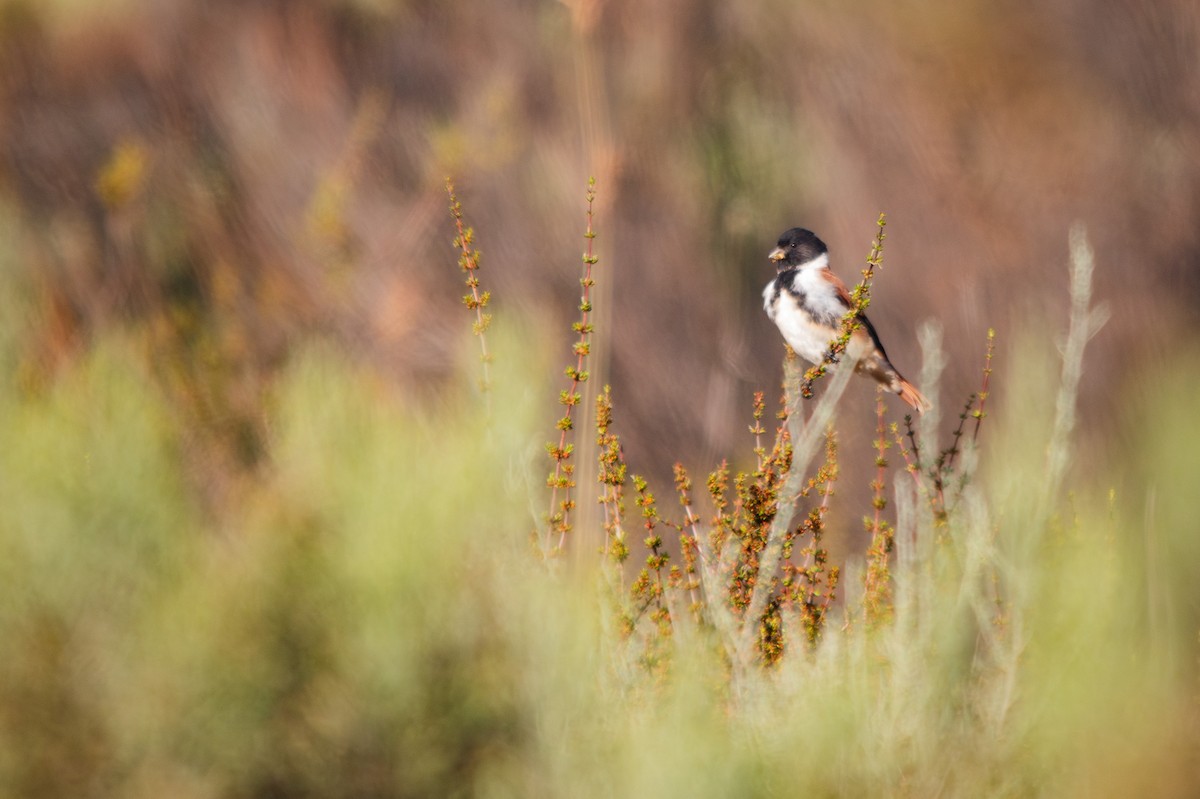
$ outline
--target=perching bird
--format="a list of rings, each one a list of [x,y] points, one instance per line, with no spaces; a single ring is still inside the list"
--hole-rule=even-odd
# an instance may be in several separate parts
[[[820,363],[841,329],[841,320],[851,306],[851,297],[844,283],[830,271],[828,248],[816,235],[804,228],[793,228],[782,234],[775,249],[767,256],[777,265],[777,275],[763,291],[765,310],[792,349],[801,357],[812,364]],[[861,326],[853,332],[845,352],[855,363],[855,370],[874,379],[921,413],[931,407],[929,402],[890,362],[874,328],[865,315],[860,315]]]

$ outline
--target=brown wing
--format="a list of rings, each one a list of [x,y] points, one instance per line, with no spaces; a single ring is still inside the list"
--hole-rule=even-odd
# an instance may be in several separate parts
[[[842,280],[835,275],[832,271],[826,268],[821,273],[821,277],[827,282],[832,285],[841,301],[848,311],[853,306],[853,300],[850,292]],[[855,331],[854,338],[860,338],[863,334],[863,329],[885,362],[888,360],[886,353],[872,324],[864,314],[859,314],[859,320],[863,327]]]
[[[902,376],[890,362],[873,326],[864,314],[859,314],[859,320],[862,324],[862,328],[854,332],[854,339],[868,335],[876,351],[874,355],[860,361],[857,367],[859,371],[865,372],[897,394],[908,404],[922,414],[931,407],[931,403],[923,396],[919,390]],[[849,309],[853,306],[852,296],[845,285],[837,276],[827,269],[822,272],[822,277],[834,287],[843,304]]]
[[[845,284],[830,270],[827,268],[822,270],[821,277],[833,286],[839,297],[848,309],[852,306],[852,298],[850,293]]]

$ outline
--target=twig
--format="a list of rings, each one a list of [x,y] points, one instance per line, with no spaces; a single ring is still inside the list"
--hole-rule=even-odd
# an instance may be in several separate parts
[[[484,311],[492,297],[489,291],[481,291],[477,273],[480,267],[481,254],[474,246],[474,230],[465,225],[461,205],[456,196],[452,180],[448,177],[445,183],[450,202],[450,207],[457,233],[452,245],[460,250],[459,264],[466,273],[466,284],[471,293],[463,298],[464,305],[475,312],[476,319],[472,326],[473,332],[480,342],[482,371],[481,390],[484,397],[486,414],[491,417],[491,391],[490,364],[493,359],[487,345],[485,333],[492,320],[492,316]]]
[[[560,393],[560,403],[565,406],[564,415],[555,423],[561,434],[558,445],[548,444],[546,449],[554,463],[554,471],[546,481],[551,491],[545,547],[549,555],[550,540],[555,531],[559,534],[554,553],[561,553],[565,545],[565,538],[571,528],[570,513],[576,506],[570,491],[576,485],[573,477],[574,465],[569,463],[574,447],[568,440],[569,432],[574,428],[573,409],[583,400],[578,388],[591,376],[584,368],[591,346],[590,341],[593,327],[589,320],[592,310],[591,289],[595,282],[592,276],[592,269],[599,259],[594,255],[593,244],[596,234],[593,228],[593,214],[596,195],[595,178],[590,178],[588,187],[585,236],[587,247],[582,259],[585,265],[584,274],[580,281],[582,292],[579,306],[580,320],[571,326],[579,336],[572,348],[577,360],[573,366],[568,366],[565,373],[570,380],[570,387]],[[561,501],[558,494],[561,488],[563,493]]]

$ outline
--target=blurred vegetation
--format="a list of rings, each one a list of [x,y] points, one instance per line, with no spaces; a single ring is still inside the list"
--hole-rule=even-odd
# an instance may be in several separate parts
[[[1147,3],[929,4],[588,0],[220,0],[0,1],[0,449],[0,794],[15,796],[819,795],[1192,796],[1200,785],[1200,531],[1193,499],[1200,441],[1194,406],[1200,262],[1200,19],[1186,0]],[[865,624],[862,514],[871,508],[871,394],[851,387],[839,412],[842,473],[826,539],[846,574],[817,646],[731,680],[731,662],[705,635],[676,634],[663,669],[645,670],[644,635],[620,636],[610,589],[588,562],[602,537],[591,481],[579,482],[578,563],[540,564],[528,544],[547,502],[541,475],[578,288],[582,187],[597,173],[598,271],[589,385],[611,384],[624,455],[666,497],[674,460],[708,471],[724,458],[754,464],[745,429],[752,394],[778,385],[779,338],[758,309],[770,242],[793,223],[820,230],[846,279],[866,248],[863,223],[888,210],[891,248],[870,312],[895,361],[915,372],[919,320],[940,319],[947,351],[942,419],[976,383],[985,329],[1002,331],[978,481],[942,527],[897,493],[891,617]],[[1064,302],[1064,230],[1082,219],[1096,241],[1096,294],[1114,313],[1090,348],[1065,475],[1046,483]],[[485,253],[483,283],[495,293],[490,425],[477,389],[479,348],[463,309],[444,184],[454,174]]]
[[[531,497],[542,497],[540,442],[553,416],[547,366],[518,320],[502,320],[490,333],[499,364],[491,390],[500,413],[489,427],[472,376],[445,386],[435,402],[408,399],[329,343],[309,342],[287,361],[268,399],[263,465],[214,518],[189,491],[183,444],[188,422],[158,385],[135,340],[108,336],[36,392],[8,382],[0,398],[0,569],[5,587],[0,624],[7,649],[0,670],[0,785],[5,796],[55,796],[767,795],[1188,796],[1200,783],[1197,771],[1200,610],[1192,487],[1200,441],[1186,381],[1153,401],[1136,421],[1154,508],[1108,493],[1103,470],[1051,501],[1051,515],[1038,519],[1046,438],[1026,431],[1049,427],[1054,379],[1019,378],[990,433],[1005,446],[944,526],[921,525],[918,550],[907,549],[915,507],[901,504],[893,619],[881,626],[860,623],[861,579],[852,562],[848,594],[816,646],[728,683],[728,663],[705,636],[679,628],[666,671],[639,667],[641,637],[624,638],[613,628],[607,590],[592,569],[548,569],[528,551]],[[12,364],[18,315],[7,315],[4,360]],[[465,320],[457,345],[474,350]]]

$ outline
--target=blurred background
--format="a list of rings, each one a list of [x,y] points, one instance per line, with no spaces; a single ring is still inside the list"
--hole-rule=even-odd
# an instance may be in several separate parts
[[[987,327],[1000,334],[999,370],[1021,369],[1004,356],[1014,322],[1035,322],[1048,338],[1064,327],[1068,227],[1083,221],[1097,252],[1097,296],[1115,311],[1088,361],[1083,418],[1093,444],[1111,455],[1129,399],[1196,334],[1200,283],[1200,9],[1192,2],[823,2],[667,0],[650,5],[622,0],[290,0],[140,1],[3,0],[0,4],[0,190],[12,284],[35,310],[21,341],[20,377],[26,387],[44,384],[110,327],[137,329],[164,390],[193,431],[188,461],[206,492],[262,457],[262,397],[290,348],[306,334],[334,337],[391,383],[425,393],[474,356],[460,338],[466,325],[443,179],[454,176],[480,246],[497,313],[536,318],[565,366],[577,299],[586,179],[599,178],[598,378],[612,383],[632,468],[666,476],[674,459],[699,472],[742,450],[753,390],[776,399],[783,346],[762,312],[759,292],[772,273],[764,255],[787,226],[810,226],[832,247],[835,271],[853,283],[869,249],[878,212],[888,213],[889,236],[870,314],[897,365],[911,377],[920,371],[916,329],[926,319],[943,325],[950,355],[941,407],[951,416],[978,382]],[[851,415],[874,401],[865,383],[852,392]]]
[[[765,795],[795,784],[799,752],[820,795],[977,795],[985,782],[998,795],[1128,795],[1155,781],[1161,795],[1194,796],[1198,646],[1195,383],[1200,279],[1200,6],[1193,0],[842,2],[679,0],[0,0],[0,459],[0,792],[15,796],[280,796],[567,795]],[[954,639],[882,692],[899,710],[881,714],[871,652],[846,673],[836,647],[792,685],[814,705],[802,713],[732,719],[712,674],[697,673],[663,716],[653,694],[623,693],[593,593],[547,577],[524,547],[544,503],[541,485],[578,304],[587,178],[598,178],[595,385],[610,381],[629,466],[650,475],[668,516],[670,465],[679,459],[699,478],[723,458],[749,464],[751,396],[777,399],[784,345],[760,307],[770,248],[794,224],[818,231],[845,282],[855,282],[883,211],[889,232],[869,314],[899,369],[915,380],[922,370],[917,331],[928,320],[944,329],[943,427],[979,383],[988,327],[999,333],[983,479],[994,516],[972,507],[987,546],[1036,541],[1006,562],[1034,587],[1010,610],[1044,641],[1013,695],[1020,719],[998,731],[945,698],[974,695],[976,628],[944,624]],[[1083,223],[1096,253],[1095,298],[1113,313],[1086,356],[1071,494],[1046,530],[1023,531],[1042,468],[1067,300],[1068,229]],[[493,295],[497,420],[485,433],[474,383],[478,368],[444,185],[452,176],[483,255],[482,283]],[[875,392],[855,381],[841,410],[843,480],[830,525],[857,531],[846,551],[862,552]],[[722,668],[701,654],[687,668]],[[811,734],[818,717],[838,735]]]

